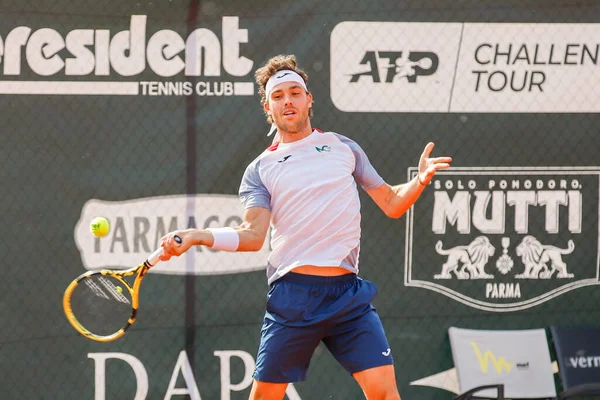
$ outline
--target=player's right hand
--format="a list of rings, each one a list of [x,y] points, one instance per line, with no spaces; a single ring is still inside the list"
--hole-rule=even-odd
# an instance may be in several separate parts
[[[178,256],[182,254],[186,251],[194,244],[193,239],[189,230],[176,230],[168,233],[160,239],[160,245],[163,249],[163,254],[159,257],[161,261],[167,261],[174,256]]]

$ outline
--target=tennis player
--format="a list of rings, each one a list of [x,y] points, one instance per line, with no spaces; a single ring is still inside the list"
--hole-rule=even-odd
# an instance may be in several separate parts
[[[311,357],[319,343],[323,342],[336,359],[356,380],[369,400],[400,399],[396,383],[392,352],[378,314],[371,303],[377,291],[374,284],[357,276],[360,245],[360,205],[357,184],[363,188],[388,217],[399,218],[412,206],[437,171],[449,167],[451,157],[429,157],[435,145],[428,142],[420,158],[417,177],[403,185],[389,186],[375,170],[365,153],[357,143],[339,133],[319,131],[311,126],[313,98],[307,87],[307,74],[299,68],[294,55],[281,55],[272,58],[255,73],[264,111],[276,134],[272,144],[246,168],[238,194],[245,208],[241,226],[210,229],[188,229],[169,233],[160,240],[165,252],[164,260],[180,255],[194,245],[202,245],[225,251],[257,251],[261,249],[270,225],[272,251],[269,256],[266,270],[269,289],[250,400],[282,400],[288,383],[305,380]],[[173,238],[176,233],[184,240],[180,245]]]

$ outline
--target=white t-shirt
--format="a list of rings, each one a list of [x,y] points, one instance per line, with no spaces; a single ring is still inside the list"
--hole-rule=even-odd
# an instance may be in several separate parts
[[[360,203],[356,182],[366,190],[374,189],[385,183],[371,164],[362,148],[352,140],[333,132],[322,132],[315,129],[308,137],[292,143],[275,143],[254,160],[246,169],[240,187],[239,196],[246,209],[252,207],[262,207],[271,211],[271,252],[268,259],[267,276],[270,284],[295,268],[304,265],[327,266],[339,266],[357,274],[360,245]]]

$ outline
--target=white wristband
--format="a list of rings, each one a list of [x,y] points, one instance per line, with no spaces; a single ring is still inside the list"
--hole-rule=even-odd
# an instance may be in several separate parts
[[[211,228],[205,229],[212,233],[214,241],[212,248],[216,250],[221,250],[225,251],[234,252],[238,249],[239,243],[239,235],[236,230],[230,227],[225,227],[221,228]]]

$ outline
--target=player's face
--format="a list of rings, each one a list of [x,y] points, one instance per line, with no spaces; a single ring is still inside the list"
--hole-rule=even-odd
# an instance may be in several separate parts
[[[265,109],[269,112],[279,130],[289,133],[296,133],[301,132],[309,126],[309,110],[312,105],[312,95],[306,92],[304,88],[295,82],[286,82],[277,86],[270,94],[268,101],[265,105]]]

